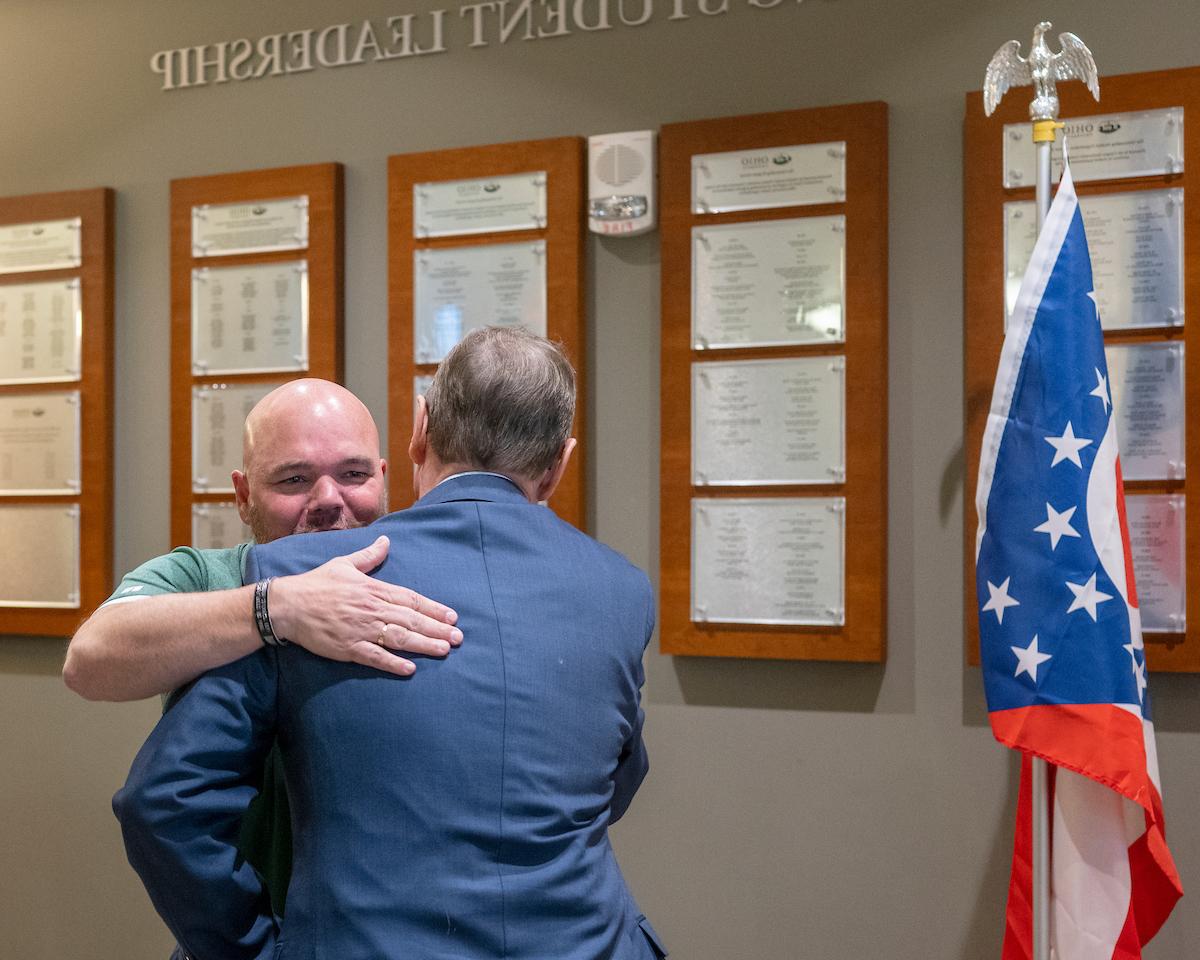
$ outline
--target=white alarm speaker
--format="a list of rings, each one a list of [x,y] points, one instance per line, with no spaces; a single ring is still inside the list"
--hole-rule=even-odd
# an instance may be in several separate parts
[[[589,227],[594,232],[606,235],[635,235],[651,230],[656,225],[656,154],[655,131],[640,131],[593,136],[588,138],[589,171],[588,210]]]

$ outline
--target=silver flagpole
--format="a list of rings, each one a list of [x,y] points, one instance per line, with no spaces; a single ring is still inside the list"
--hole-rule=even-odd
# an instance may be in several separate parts
[[[985,112],[990,117],[1008,88],[1033,83],[1035,95],[1030,107],[1036,156],[1036,227],[1040,234],[1050,207],[1052,178],[1051,153],[1057,130],[1064,126],[1058,122],[1059,102],[1056,93],[1056,81],[1077,78],[1083,81],[1095,99],[1099,101],[1099,81],[1094,59],[1088,49],[1076,35],[1066,32],[1059,35],[1061,51],[1054,55],[1044,41],[1052,23],[1044,21],[1035,26],[1028,60],[1020,55],[1020,42],[1012,40],[1000,47],[988,65],[983,92]],[[1050,821],[1047,762],[1041,758],[1031,757],[1032,835],[1033,960],[1051,960],[1050,875]]]

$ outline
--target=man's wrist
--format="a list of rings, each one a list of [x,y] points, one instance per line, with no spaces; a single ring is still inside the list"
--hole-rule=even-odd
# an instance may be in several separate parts
[[[276,578],[270,577],[256,582],[253,597],[253,612],[255,624],[260,638],[265,646],[275,647],[287,645],[289,641],[285,637],[278,635],[272,622],[269,606],[270,585]]]

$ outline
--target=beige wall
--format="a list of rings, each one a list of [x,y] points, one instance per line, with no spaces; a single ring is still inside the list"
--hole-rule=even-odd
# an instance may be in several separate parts
[[[1046,16],[1086,38],[1106,74],[1191,65],[1198,59],[1195,3],[891,3],[880,0],[810,0],[763,11],[733,0],[727,14],[629,29],[471,50],[457,18],[447,20],[454,49],[438,56],[163,94],[145,64],[155,50],[432,8],[430,0],[239,2],[6,0],[0,7],[0,195],[107,185],[117,189],[116,567],[120,572],[167,548],[168,181],[175,177],[334,159],[346,164],[347,382],[386,420],[385,157],[397,152],[657,126],[665,122],[877,99],[891,103],[891,168],[889,661],[883,666],[648,658],[647,694],[652,774],[615,840],[632,888],[678,958],[964,958],[998,956],[1015,789],[1014,760],[990,741],[978,671],[961,666],[962,354],[961,130],[964,91],[978,87],[990,53]],[[0,638],[0,956],[23,960],[161,958],[169,942],[122,854],[109,802],[158,705],[86,705],[59,683],[62,641]],[[658,242],[656,236],[589,242],[591,500],[595,533],[653,572],[657,566]],[[1196,677],[1153,679],[1170,836],[1186,883],[1200,891],[1200,704]],[[1148,955],[1158,959],[1195,956],[1200,914],[1185,900]]]

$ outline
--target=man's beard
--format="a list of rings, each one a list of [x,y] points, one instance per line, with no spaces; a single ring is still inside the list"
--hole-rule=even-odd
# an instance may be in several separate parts
[[[275,535],[271,534],[270,525],[258,505],[252,502],[248,506],[249,524],[254,542],[261,544],[288,535],[334,530],[349,529],[365,526],[370,520],[358,520],[347,510],[343,509],[333,524],[313,524],[308,522],[307,517],[293,530]],[[388,498],[386,487],[380,497],[378,516],[384,515],[388,509]]]

